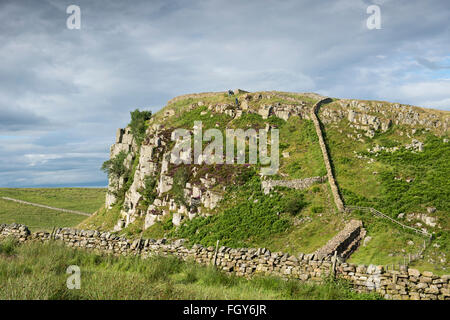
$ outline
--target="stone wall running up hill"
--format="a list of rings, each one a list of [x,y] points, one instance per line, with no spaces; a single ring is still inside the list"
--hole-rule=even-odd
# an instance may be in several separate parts
[[[319,143],[322,152],[325,165],[327,172],[328,179],[333,195],[335,203],[339,211],[343,212],[345,210],[344,205],[335,180],[333,173],[329,156],[325,142],[323,136],[319,120],[317,114],[321,104],[331,99],[325,98],[316,103],[311,111],[311,117],[314,123],[315,129],[319,139]]]

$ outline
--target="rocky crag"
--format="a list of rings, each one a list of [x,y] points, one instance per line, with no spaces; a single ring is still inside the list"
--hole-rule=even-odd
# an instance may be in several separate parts
[[[449,112],[430,110],[409,106],[384,102],[341,99],[333,99],[310,93],[260,92],[252,93],[235,89],[236,95],[227,100],[227,92],[213,92],[187,95],[174,98],[168,102],[167,106],[157,113],[150,119],[143,142],[139,146],[128,127],[117,131],[115,143],[111,146],[110,155],[112,159],[120,153],[126,153],[123,163],[130,176],[110,176],[105,206],[110,209],[120,201],[120,217],[113,231],[119,231],[138,221],[144,230],[169,217],[175,227],[198,216],[207,216],[215,214],[221,207],[227,185],[233,184],[237,173],[236,167],[218,172],[217,167],[200,162],[200,165],[184,165],[187,173],[181,188],[181,196],[174,194],[177,167],[173,165],[174,160],[170,152],[174,145],[173,131],[180,125],[192,133],[193,117],[189,127],[182,119],[188,120],[191,113],[207,122],[206,126],[222,129],[227,123],[235,127],[239,124],[244,124],[243,129],[250,128],[270,130],[278,127],[280,122],[289,123],[294,119],[312,121],[318,138],[324,169],[319,176],[305,176],[300,179],[290,175],[286,169],[296,157],[296,150],[292,148],[282,152],[282,164],[279,175],[272,177],[262,177],[261,187],[268,196],[278,187],[306,189],[317,183],[329,183],[336,210],[342,212],[346,207],[334,175],[333,164],[328,148],[323,126],[337,127],[343,123],[346,128],[352,132],[347,134],[347,138],[353,141],[367,143],[377,135],[389,132],[393,127],[400,128],[403,138],[410,139],[410,143],[405,143],[403,147],[413,152],[423,152],[424,142],[413,137],[417,131],[429,132],[448,141],[447,137],[450,120]],[[347,257],[355,250],[365,234],[360,224],[352,230],[343,229],[341,235],[346,234],[341,241],[329,243],[316,254],[327,257],[337,250],[343,257]],[[376,145],[369,152],[375,153],[385,150],[394,152],[402,146],[392,148]],[[181,160],[189,158],[190,152],[180,154]],[[236,97],[239,103],[234,103]],[[153,190],[148,190],[150,184]]]

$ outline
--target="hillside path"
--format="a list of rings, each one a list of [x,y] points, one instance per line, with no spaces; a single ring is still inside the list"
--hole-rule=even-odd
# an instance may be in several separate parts
[[[69,213],[77,214],[87,216],[91,216],[91,214],[79,211],[72,210],[60,208],[53,207],[45,205],[29,202],[17,199],[6,197],[1,197],[1,199],[15,202],[23,204],[30,205],[34,206],[48,209],[58,211]]]

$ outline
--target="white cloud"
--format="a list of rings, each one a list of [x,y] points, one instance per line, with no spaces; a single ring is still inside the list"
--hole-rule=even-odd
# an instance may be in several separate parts
[[[136,108],[151,108],[154,112],[175,95],[192,92],[223,90],[239,87],[249,90],[315,91],[337,97],[385,100],[422,106],[449,109],[449,72],[439,67],[448,65],[450,60],[450,29],[447,22],[450,10],[447,0],[420,1],[402,0],[380,0],[383,30],[368,30],[365,26],[367,6],[376,2],[366,0],[317,2],[313,0],[263,1],[218,0],[210,1],[136,1],[132,3],[79,0],[82,13],[81,30],[68,30],[65,25],[65,4],[54,0],[43,2],[4,1],[0,3],[0,18],[2,25],[0,37],[0,134],[14,136],[16,140],[0,139],[0,151],[8,156],[8,160],[0,159],[0,180],[3,185],[22,185],[106,182],[106,176],[99,171],[103,154],[106,159],[116,128],[125,126],[129,120],[129,111]],[[23,166],[31,163],[35,165],[24,170]]]

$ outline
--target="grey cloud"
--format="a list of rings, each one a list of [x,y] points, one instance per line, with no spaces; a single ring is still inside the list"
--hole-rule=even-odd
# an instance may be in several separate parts
[[[446,66],[447,65],[440,65],[440,64],[433,61],[431,61],[425,58],[418,57],[417,59],[416,57],[417,62],[421,65],[432,70],[439,70],[446,69],[450,69],[450,65]]]
[[[0,151],[20,166],[0,160],[0,180],[3,186],[72,184],[107,182],[105,175],[98,170],[102,161],[97,155],[103,154],[106,160],[117,127],[123,127],[129,122],[129,111],[138,108],[156,111],[174,96],[191,92],[223,90],[238,87],[250,90],[314,91],[332,96],[384,100],[449,109],[446,76],[447,69],[433,62],[448,60],[450,49],[449,4],[447,0],[421,1],[402,0],[370,1],[315,1],[311,0],[263,1],[218,0],[206,1],[78,1],[82,14],[81,30],[68,30],[65,25],[67,16],[65,9],[72,1],[23,1],[1,1],[0,6],[0,61],[0,132],[18,138],[13,141],[0,139]],[[381,6],[382,30],[369,30],[365,27],[367,16],[366,7],[375,3]],[[44,160],[28,167],[26,155],[41,155]],[[420,60],[415,57],[433,57],[433,60]]]
[[[12,109],[5,106],[0,106],[0,132],[14,131],[18,131],[26,129],[35,129],[38,127],[49,125],[50,121],[46,118],[35,114],[27,110],[19,109]]]

